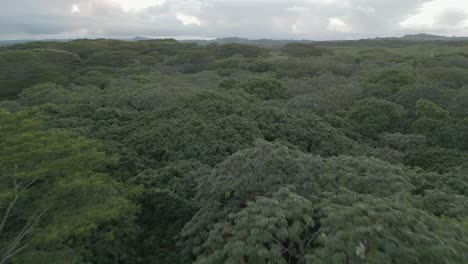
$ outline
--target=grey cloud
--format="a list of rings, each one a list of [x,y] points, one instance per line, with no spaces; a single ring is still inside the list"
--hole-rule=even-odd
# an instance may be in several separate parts
[[[423,3],[431,0],[288,0],[166,0],[162,4],[149,6],[138,11],[126,12],[110,0],[14,0],[16,1],[0,1],[0,39],[16,38],[53,37],[121,37],[144,36],[194,36],[211,38],[233,36],[256,38],[336,39],[359,38],[402,35],[411,30],[402,28],[398,23],[418,12]],[[453,25],[466,18],[463,13],[454,13],[441,14],[437,19],[439,26],[425,29],[428,31],[441,32],[441,27]],[[200,19],[200,26],[191,24],[185,25],[175,17],[178,12]],[[346,24],[347,30],[330,30],[327,26],[331,18],[338,19]],[[80,13],[71,13],[72,5],[79,5]]]
[[[462,10],[450,9],[448,10],[444,10],[436,19],[437,24],[438,24],[446,26],[456,26],[468,18],[467,16],[468,16],[466,12]]]

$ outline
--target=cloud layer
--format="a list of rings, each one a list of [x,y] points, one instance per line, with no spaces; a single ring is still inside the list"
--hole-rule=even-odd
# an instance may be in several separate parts
[[[0,39],[100,37],[111,37],[124,38],[136,36],[194,38],[210,38],[234,36],[250,38],[303,39],[325,40],[330,39],[350,39],[374,37],[400,36],[409,33],[423,32],[447,35],[468,35],[468,1],[456,0],[234,0],[40,0],[0,1]]]

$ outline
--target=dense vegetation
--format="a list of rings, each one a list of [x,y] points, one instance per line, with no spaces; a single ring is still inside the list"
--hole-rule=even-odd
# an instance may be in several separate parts
[[[149,40],[134,42],[101,39],[64,42],[37,42],[0,47],[0,263],[271,263],[468,263],[468,42],[444,42],[387,40],[280,44],[267,47],[236,43],[202,45],[171,40]]]

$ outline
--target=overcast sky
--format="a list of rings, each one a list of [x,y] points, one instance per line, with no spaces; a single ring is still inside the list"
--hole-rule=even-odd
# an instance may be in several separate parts
[[[405,34],[422,32],[445,35],[468,36],[468,0],[0,0],[0,39],[24,39],[101,37],[128,38],[136,36],[155,37],[198,38],[236,37],[254,38],[327,40],[332,39],[354,39],[358,38],[400,36]]]

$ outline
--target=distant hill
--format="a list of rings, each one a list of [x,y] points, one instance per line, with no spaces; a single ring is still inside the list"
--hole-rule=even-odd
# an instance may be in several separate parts
[[[202,45],[206,45],[215,43],[219,44],[234,43],[247,44],[260,45],[266,47],[276,47],[284,45],[288,43],[316,43],[320,42],[325,43],[358,42],[372,42],[376,41],[380,42],[389,40],[394,41],[468,41],[468,37],[449,37],[423,33],[417,34],[408,34],[400,38],[396,37],[372,38],[367,39],[351,40],[318,41],[310,40],[275,39],[251,39],[235,37],[216,38],[211,40],[195,39],[178,40],[179,42],[190,43],[196,43]],[[0,41],[0,46],[12,45],[17,44],[33,42],[40,42],[51,41],[64,42],[72,40],[70,39],[46,39],[42,40],[8,40]],[[121,39],[119,40],[135,42],[138,41],[152,40],[155,38],[151,38],[136,36],[137,37],[126,39]]]
[[[420,34],[408,34],[400,38],[403,40],[410,40],[423,41],[440,40],[444,40],[448,39],[447,37],[443,36],[428,34],[422,33],[418,33]]]
[[[29,40],[23,39],[25,40],[0,40],[0,46],[4,46],[11,45],[27,43],[34,42],[66,42],[71,40],[69,39],[51,39],[33,40]]]
[[[151,40],[151,38],[142,37],[138,36],[135,37],[131,39],[128,40],[130,41],[138,41]]]
[[[7,40],[3,41],[0,41],[0,46],[10,45],[26,43],[30,42],[34,42],[36,40]]]
[[[267,39],[250,39],[234,37],[227,37],[225,38],[219,38],[211,40],[182,40],[179,42],[185,42],[196,43],[202,45],[206,45],[215,43],[218,44],[236,43],[243,44],[248,44],[259,45],[267,47],[281,46],[290,43],[312,43],[318,41],[306,40],[297,40],[285,39],[281,40]]]
[[[420,34],[408,34],[404,36],[401,38],[402,40],[417,41],[434,41],[438,40],[445,41],[449,41],[458,40],[456,41],[464,40],[468,40],[468,37],[458,37],[452,36],[454,37],[448,37],[437,35],[428,34],[422,33],[418,33]]]

